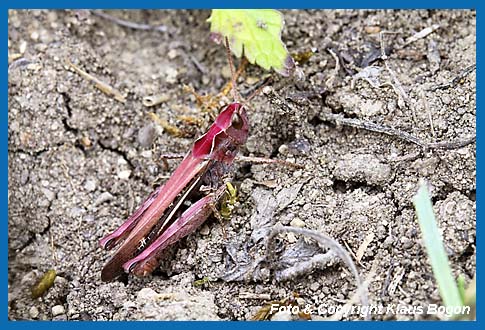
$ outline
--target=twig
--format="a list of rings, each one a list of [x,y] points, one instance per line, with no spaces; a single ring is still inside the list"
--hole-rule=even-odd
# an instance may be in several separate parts
[[[434,24],[430,27],[428,27],[420,31],[407,39],[403,46],[404,47],[420,39],[424,38],[439,28],[440,28],[440,25],[436,24]]]
[[[194,55],[191,55],[185,54],[194,65],[199,72],[203,74],[205,74],[207,73],[207,69],[200,63]]]
[[[393,87],[399,98],[398,100],[398,104],[401,108],[407,105],[408,107],[410,104],[409,97],[405,91],[402,85],[398,79],[396,74],[391,68],[387,60],[388,58],[385,52],[385,47],[383,35],[389,32],[383,31],[379,33],[380,39],[381,57],[390,76],[392,80],[390,85]],[[414,109],[412,109],[412,113],[415,124],[417,121],[416,115]]]
[[[392,259],[389,267],[386,273],[386,277],[382,286],[382,291],[381,289],[380,297],[382,298],[387,295],[389,286],[390,285],[392,273],[395,267],[394,261]]]
[[[228,37],[225,37],[225,43],[226,51],[229,63],[231,74],[231,80],[232,92],[233,98],[234,100],[240,100],[240,96],[239,96],[237,92],[237,87],[235,73],[234,64],[232,60],[232,55],[229,44],[229,40]],[[238,95],[239,97],[239,99],[238,99]]]
[[[434,127],[433,119],[431,110],[429,104],[429,103],[425,96],[423,91],[421,89],[420,92],[420,96],[423,102],[424,109],[425,109],[428,115],[428,119],[429,119],[432,136],[435,137],[436,135]]]
[[[398,286],[405,274],[406,270],[404,267],[397,267],[397,272],[394,276],[389,285],[388,290],[388,294],[391,296],[393,296]]]
[[[475,70],[476,66],[476,64],[472,64],[464,69],[461,73],[450,81],[446,83],[434,86],[426,90],[429,91],[435,91],[439,89],[446,89],[455,87],[458,84],[469,74]]]
[[[144,106],[148,107],[152,107],[168,101],[170,99],[169,95],[164,93],[165,94],[154,95],[150,95],[143,98],[142,103]]]
[[[167,120],[164,119],[159,117],[156,113],[152,112],[148,113],[149,118],[155,123],[161,127],[169,134],[173,136],[180,137],[188,136],[187,135],[187,133],[175,126],[170,124]]]
[[[344,315],[344,312],[350,309],[352,305],[357,303],[361,292],[365,292],[368,288],[371,282],[375,279],[378,262],[376,259],[372,265],[370,272],[367,275],[365,279],[361,288],[359,288],[347,302],[342,302],[345,304],[339,310],[328,319],[333,321],[341,320]],[[366,320],[370,320],[371,316],[372,306],[370,306],[369,310],[364,317]]]
[[[247,162],[257,164],[274,164],[288,167],[297,168],[301,169],[304,168],[304,165],[299,164],[279,159],[268,158],[260,157],[251,157],[247,156],[237,155],[235,159],[235,161],[243,162]]]
[[[348,244],[344,239],[343,242],[349,253],[356,261],[357,259],[357,257],[353,250],[352,250]]]
[[[446,150],[459,149],[475,142],[477,137],[474,135],[465,139],[453,141],[429,142],[424,141],[413,135],[395,128],[378,124],[357,119],[345,118],[339,115],[324,113],[319,114],[320,119],[361,129],[363,129],[392,136],[405,141],[418,145],[426,150],[431,149],[439,149]]]
[[[100,10],[93,10],[92,13],[97,16],[103,18],[121,26],[137,30],[152,30],[162,32],[167,32],[168,30],[167,26],[162,25],[154,26],[147,24],[142,24],[121,19],[108,14]]]
[[[271,294],[267,293],[266,294],[262,293],[240,292],[242,293],[239,293],[239,299],[246,299],[263,300],[270,301],[271,299]]]
[[[59,263],[59,261],[57,257],[56,249],[54,243],[54,239],[51,231],[48,233],[50,234],[51,246],[51,250],[55,266],[57,267]],[[50,219],[49,220],[50,222]]]
[[[338,75],[340,68],[340,63],[339,58],[334,51],[330,48],[328,48],[327,51],[331,54],[335,61],[335,67],[332,76],[327,79],[325,83],[326,86],[330,88],[334,87],[333,86],[333,82],[337,75]]]
[[[77,73],[82,77],[93,83],[98,89],[109,96],[112,96],[116,100],[124,104],[126,101],[125,97],[121,93],[121,92],[104,82],[90,74],[81,69],[66,59],[66,63]]]
[[[164,153],[166,154],[161,154],[159,157],[163,159],[180,159],[184,158],[186,154],[178,153]]]
[[[446,150],[457,149],[462,148],[468,145],[473,144],[476,140],[476,136],[473,136],[462,140],[450,141],[446,141],[430,143],[427,144],[427,148],[430,149],[439,149]]]
[[[364,240],[359,247],[356,253],[356,261],[360,264],[361,261],[370,243],[374,240],[375,236],[376,235],[372,232],[370,232],[364,239]]]

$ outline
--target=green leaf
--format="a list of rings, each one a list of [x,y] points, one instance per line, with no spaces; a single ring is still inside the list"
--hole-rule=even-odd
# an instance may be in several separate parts
[[[244,55],[250,63],[258,65],[267,70],[273,69],[277,72],[285,76],[290,75],[295,67],[294,62],[281,40],[281,33],[284,23],[282,14],[278,11],[269,9],[253,10],[224,10],[212,10],[211,16],[208,20],[211,24],[211,30],[213,39],[219,44],[227,36],[232,51],[237,57],[241,57],[244,50]]]
[[[461,297],[456,283],[453,277],[448,258],[442,241],[442,237],[434,215],[431,201],[427,187],[424,181],[422,181],[417,193],[414,197],[413,200],[427,253],[431,264],[435,279],[436,279],[441,296],[445,305],[454,307],[463,305],[463,301]]]

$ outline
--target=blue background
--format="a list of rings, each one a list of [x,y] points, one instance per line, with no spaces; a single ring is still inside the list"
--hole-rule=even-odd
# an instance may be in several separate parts
[[[7,306],[8,292],[8,174],[8,79],[7,67],[8,59],[7,43],[8,37],[8,9],[13,8],[192,8],[236,8],[240,7],[253,8],[402,8],[410,9],[415,8],[473,8],[477,10],[477,109],[482,102],[482,98],[479,86],[482,79],[482,71],[479,63],[482,53],[481,39],[483,22],[481,9],[482,5],[477,1],[422,0],[372,1],[364,1],[346,0],[332,1],[300,0],[296,1],[282,0],[261,1],[247,0],[216,1],[212,0],[200,1],[179,0],[167,2],[139,0],[135,2],[123,1],[94,1],[90,0],[65,2],[59,1],[24,1],[2,2],[1,19],[2,46],[4,59],[4,73],[2,77],[2,103],[5,107],[1,113],[0,130],[2,135],[1,156],[0,164],[2,173],[0,177],[2,190],[1,211],[3,231],[1,256],[3,260],[2,283],[1,292],[3,297],[2,314],[0,321],[0,329],[11,328],[21,329],[26,328],[44,329],[59,328],[87,328],[104,329],[153,328],[186,329],[190,327],[203,328],[214,328],[235,330],[245,328],[270,329],[277,328],[330,328],[341,327],[352,328],[369,327],[384,329],[390,327],[407,328],[411,326],[416,327],[465,328],[483,328],[480,310],[480,298],[481,287],[479,279],[477,283],[477,322],[422,322],[417,323],[399,322],[291,322],[170,322],[166,323],[152,322],[36,322],[8,321],[8,310]],[[477,129],[477,230],[480,231],[480,222],[483,206],[481,206],[482,195],[481,152],[481,134]],[[482,115],[477,110],[477,128],[481,127]],[[481,252],[477,251],[477,268],[481,265]],[[480,250],[480,243],[477,243],[477,249]]]

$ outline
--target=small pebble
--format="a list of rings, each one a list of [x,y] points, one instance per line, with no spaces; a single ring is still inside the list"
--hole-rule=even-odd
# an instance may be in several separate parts
[[[55,198],[55,193],[50,190],[46,188],[41,188],[42,193],[44,194],[49,201],[53,201]]]
[[[96,182],[93,180],[87,180],[84,186],[84,187],[88,192],[92,192],[96,190]]]
[[[305,222],[298,218],[294,218],[292,221],[291,219],[290,226],[295,227],[301,228],[305,227]]]
[[[176,49],[171,49],[167,54],[168,58],[171,59],[175,59],[178,55],[178,53]]]
[[[88,148],[92,146],[92,143],[89,137],[85,136],[80,139],[81,144],[85,147]]]
[[[158,293],[152,289],[150,288],[144,288],[140,290],[137,295],[137,300],[140,301],[146,302],[151,300],[151,301],[155,300],[158,295]]]
[[[80,207],[74,207],[69,210],[69,214],[72,218],[76,218],[81,216],[87,211],[84,208]]]
[[[103,192],[103,193],[99,195],[95,202],[95,206],[97,206],[104,203],[104,202],[111,201],[114,197],[113,195],[108,192]]]
[[[59,124],[56,122],[52,123],[52,124],[50,128],[51,131],[55,131],[59,129]]]
[[[174,68],[172,67],[168,67],[165,72],[166,74],[166,79],[167,83],[172,84],[176,82],[177,80],[178,71]]]
[[[382,29],[378,26],[366,26],[365,28],[364,26],[364,31],[368,34],[375,34],[380,32],[381,30]]]
[[[287,239],[289,243],[293,243],[297,242],[297,239],[294,233],[291,232],[287,234]]]
[[[67,315],[63,314],[53,317],[53,319],[51,320],[56,321],[67,321]]]
[[[139,130],[138,135],[138,141],[141,146],[145,148],[147,148],[151,146],[154,141],[156,137],[156,130],[152,124],[148,124]]]
[[[37,307],[33,306],[32,306],[29,311],[29,314],[32,319],[36,319],[39,315],[39,311]]]
[[[318,291],[320,287],[320,284],[317,282],[313,282],[310,287],[311,290],[314,291]]]
[[[265,86],[262,91],[263,94],[267,95],[271,93],[272,92],[272,88],[269,86]]]
[[[143,150],[140,155],[145,158],[149,159],[152,158],[152,151],[150,150]]]
[[[54,317],[65,313],[65,309],[64,306],[60,305],[55,305],[57,306],[52,307],[52,314]]]
[[[408,249],[412,247],[414,244],[414,242],[405,236],[400,239],[402,246],[404,249]]]
[[[284,144],[283,144],[278,148],[278,152],[283,155],[286,155],[288,152],[288,146]]]
[[[26,185],[29,180],[29,171],[25,170],[23,172],[22,170],[20,181],[21,185]]]
[[[23,40],[20,42],[19,49],[20,54],[24,54],[27,48],[27,42],[24,40]]]
[[[125,180],[129,178],[131,174],[131,170],[125,170],[123,171],[122,171],[118,173],[118,177],[123,180]]]
[[[296,155],[302,155],[307,154],[310,152],[311,148],[310,142],[307,140],[302,138],[298,138],[291,142],[288,146],[288,150],[291,154]]]
[[[441,100],[443,104],[448,105],[451,103],[451,99],[449,95],[448,94],[444,94],[441,96]]]
[[[210,234],[210,228],[206,225],[204,225],[200,230],[200,234],[204,236],[206,236]]]
[[[32,40],[37,41],[39,38],[39,33],[37,31],[33,31],[35,32],[32,32],[30,36]]]
[[[95,216],[91,214],[89,214],[85,216],[84,221],[87,223],[93,223],[95,220]]]
[[[246,79],[246,83],[250,85],[256,84],[259,80],[259,78],[251,76],[248,76]]]

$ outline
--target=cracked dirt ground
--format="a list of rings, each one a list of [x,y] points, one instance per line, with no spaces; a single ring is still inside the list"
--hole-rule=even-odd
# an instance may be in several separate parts
[[[474,143],[453,150],[428,150],[391,136],[334,124],[326,114],[335,114],[397,128],[428,142],[464,140],[475,134],[475,75],[476,19],[474,11],[323,11],[284,11],[286,24],[282,37],[292,55],[317,50],[307,63],[299,64],[305,79],[285,79],[275,75],[271,88],[252,101],[250,138],[240,153],[291,160],[306,165],[303,170],[255,164],[236,164],[234,181],[239,187],[239,202],[231,220],[225,226],[226,238],[218,221],[210,220],[197,232],[179,243],[154,275],[145,279],[128,278],[114,283],[101,283],[99,271],[111,254],[98,248],[98,240],[120,224],[151,190],[153,182],[166,179],[178,161],[168,161],[168,167],[157,157],[161,154],[185,152],[203,129],[177,120],[178,115],[199,116],[206,124],[208,116],[199,112],[195,99],[183,90],[184,84],[193,86],[196,92],[216,94],[230,78],[224,49],[209,42],[208,11],[115,11],[110,14],[130,21],[167,26],[167,32],[132,30],[85,11],[31,11],[13,10],[9,12],[9,194],[9,220],[9,319],[103,320],[118,319],[250,319],[267,299],[280,300],[299,293],[298,304],[346,303],[356,289],[352,276],[338,261],[282,283],[270,276],[266,281],[228,282],[221,279],[244,257],[256,251],[257,244],[250,239],[262,221],[300,226],[323,232],[336,239],[355,255],[366,238],[370,240],[357,265],[364,278],[376,266],[368,294],[373,304],[399,304],[409,307],[441,302],[425,253],[411,201],[420,178],[427,179],[432,189],[434,207],[455,276],[462,274],[468,283],[475,274],[475,231],[476,151]],[[125,105],[104,94],[66,66],[66,59],[121,91],[127,98]],[[281,211],[271,213],[271,219],[262,219],[259,212],[284,189],[298,192]],[[50,268],[59,273],[53,287],[42,298],[31,299],[30,288]],[[396,32],[384,35],[387,62],[407,95],[406,99],[387,82],[392,80],[380,56],[379,31]],[[148,111],[191,133],[189,137],[171,137],[149,118]],[[383,86],[374,88],[367,80],[351,77],[368,66],[377,66]],[[265,73],[251,65],[238,86],[244,92]],[[142,105],[144,96],[163,94],[167,101],[151,109]],[[398,315],[373,315],[377,319],[424,319],[437,317],[419,314]],[[438,23],[439,29],[409,44],[409,37]],[[298,236],[281,235],[281,245],[291,247],[300,244]],[[195,281],[209,276],[211,281],[197,286]],[[338,57],[340,66],[336,73],[336,61],[329,49]]]

